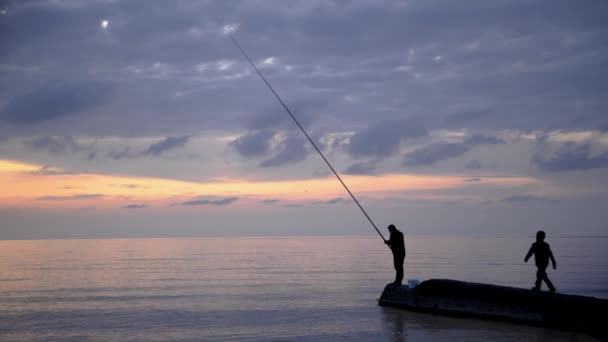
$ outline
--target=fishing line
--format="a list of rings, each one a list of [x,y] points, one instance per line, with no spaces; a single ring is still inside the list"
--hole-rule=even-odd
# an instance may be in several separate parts
[[[386,240],[375,224],[345,183],[326,158],[293,114],[277,93],[263,75],[253,62],[248,55],[232,35],[228,34],[228,36],[240,51],[277,99],[306,137],[325,162],[330,169],[354,201],[370,223],[383,240]]]

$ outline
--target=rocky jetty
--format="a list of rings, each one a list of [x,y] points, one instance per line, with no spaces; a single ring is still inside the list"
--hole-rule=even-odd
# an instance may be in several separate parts
[[[430,313],[464,317],[471,317],[535,325],[573,331],[583,332],[608,341],[608,327],[605,316],[608,311],[608,300],[589,297],[553,293],[553,294],[510,287],[466,282],[453,280],[432,279],[423,282],[411,290],[406,286],[387,285],[378,301],[380,305]]]

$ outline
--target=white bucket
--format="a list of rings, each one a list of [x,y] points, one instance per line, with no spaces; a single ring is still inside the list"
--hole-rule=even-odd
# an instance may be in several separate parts
[[[415,288],[419,283],[419,280],[415,279],[410,279],[412,280],[408,280],[408,288],[413,289],[411,288]]]

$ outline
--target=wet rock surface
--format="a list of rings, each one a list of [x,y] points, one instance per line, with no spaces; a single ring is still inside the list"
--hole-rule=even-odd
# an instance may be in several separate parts
[[[588,297],[555,293],[546,293],[517,288],[452,280],[432,279],[423,282],[412,290],[405,286],[396,286],[390,283],[386,286],[379,300],[379,305],[397,307],[417,311],[439,314],[497,320],[518,323],[538,325],[548,327],[583,332],[604,339],[608,339],[608,331],[604,318],[608,310],[608,300]]]

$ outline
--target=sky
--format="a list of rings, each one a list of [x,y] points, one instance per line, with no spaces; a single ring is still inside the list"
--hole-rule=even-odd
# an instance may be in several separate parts
[[[383,234],[388,223],[409,234],[532,236],[541,228],[550,236],[604,236],[608,234],[608,30],[607,1],[515,0],[503,1],[367,0],[345,1],[236,1],[2,0],[0,8],[0,239],[135,237],[373,235],[375,231],[284,110],[227,36],[236,38],[346,182]]]

